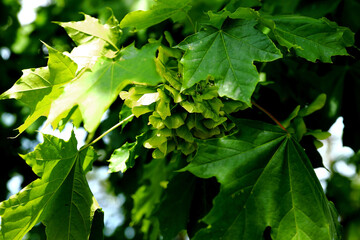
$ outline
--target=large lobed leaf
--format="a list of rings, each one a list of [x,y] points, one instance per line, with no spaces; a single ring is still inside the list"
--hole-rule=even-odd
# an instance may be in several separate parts
[[[48,67],[33,69],[27,69],[23,71],[23,75],[14,85],[14,86],[0,96],[0,99],[5,99],[14,98],[23,102],[30,107],[31,113],[24,123],[18,129],[20,134],[25,130],[41,116],[48,116],[52,107],[52,103],[63,93],[65,87],[69,82],[78,79],[82,74],[84,69],[91,69],[94,65],[99,57],[104,56],[110,58],[115,57],[116,52],[108,48],[111,46],[116,49],[120,38],[120,32],[117,21],[112,15],[109,19],[106,24],[102,25],[98,20],[85,14],[85,21],[62,23],[58,24],[63,26],[70,36],[78,46],[74,48],[71,53],[62,53],[46,45],[49,52],[49,56]],[[78,110],[73,115],[71,111],[72,106],[68,106],[67,110],[58,115],[56,121],[51,121],[55,128],[60,120],[67,117],[77,122],[81,122],[81,115]]]
[[[250,99],[259,80],[259,74],[256,68],[253,64],[254,61],[266,62],[275,60],[281,57],[281,53],[267,36],[255,28],[256,20],[238,20],[226,25],[221,29],[217,29],[212,27],[208,27],[201,31],[187,38],[177,46],[186,51],[184,56],[181,61],[184,66],[184,82],[183,87],[188,88],[210,76],[215,78],[219,87],[219,95],[228,97],[245,102],[250,106]]]
[[[23,70],[23,75],[14,85],[14,86],[0,96],[0,99],[8,99],[12,98],[20,100],[30,108],[31,112],[25,122],[18,129],[20,133],[21,133],[40,117],[43,116],[47,116],[50,110],[52,101],[59,97],[63,90],[63,85],[69,82],[75,77],[75,73],[77,69],[77,64],[72,61],[69,57],[48,46],[47,46],[49,53],[48,67],[33,69],[29,69]]]
[[[7,200],[0,203],[0,215],[2,219],[1,228],[1,234],[4,240],[13,240],[20,239],[36,224],[41,221],[46,227],[47,239],[51,240],[66,239],[87,240],[90,234],[91,224],[94,212],[99,207],[89,188],[85,175],[91,168],[93,162],[96,158],[96,154],[92,148],[86,148],[80,151],[77,150],[77,142],[73,133],[71,137],[67,142],[50,135],[44,135],[44,143],[38,145],[33,152],[22,156],[35,173],[39,178],[31,183],[18,193]]]
[[[239,133],[228,137],[198,142],[199,150],[195,158],[185,169],[202,178],[209,178],[215,176],[221,184],[220,194],[215,198],[213,210],[203,219],[209,225],[197,233],[194,239],[262,239],[265,230],[270,227],[272,239],[312,239],[316,240],[327,239],[339,239],[337,228],[338,222],[334,215],[332,206],[326,198],[309,160],[305,154],[303,148],[291,137],[287,133],[276,127],[267,124],[246,120],[239,120],[237,124],[239,128]]]
[[[150,85],[156,85],[162,81],[156,70],[155,63],[155,52],[158,48],[158,44],[149,44],[145,46],[140,50],[136,49],[133,44],[121,50],[121,57],[117,60],[112,60],[104,57],[99,59],[91,71],[86,72],[80,76],[77,80],[70,83],[66,88],[63,94],[53,102],[48,118],[47,123],[58,122],[63,115],[75,106],[79,106],[84,123],[85,129],[90,132],[94,131],[100,123],[103,114],[115,100],[122,89],[129,83],[146,83]]]

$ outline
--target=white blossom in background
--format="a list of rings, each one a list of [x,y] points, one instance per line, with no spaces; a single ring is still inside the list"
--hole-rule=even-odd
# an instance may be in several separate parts
[[[327,139],[322,141],[323,147],[317,149],[322,157],[325,168],[319,168],[315,169],[316,174],[319,179],[323,189],[326,189],[327,184],[325,183],[330,176],[330,172],[328,171],[332,162],[336,161],[334,166],[335,170],[344,176],[353,177],[356,173],[356,169],[354,165],[348,164],[340,159],[347,159],[354,155],[354,151],[350,148],[343,145],[342,138],[344,126],[342,117],[339,117],[329,130],[331,136]]]
[[[20,23],[22,26],[25,25],[30,24],[35,21],[36,17],[36,12],[37,8],[41,7],[45,7],[51,5],[53,2],[53,0],[22,0],[20,1],[21,5],[21,8],[18,14],[18,19]]]

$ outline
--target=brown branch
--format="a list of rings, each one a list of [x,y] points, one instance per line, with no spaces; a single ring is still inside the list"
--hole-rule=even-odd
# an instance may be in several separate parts
[[[251,103],[267,115],[282,129],[288,133],[287,129],[270,113],[267,110],[260,106],[256,103],[253,101],[251,101]]]

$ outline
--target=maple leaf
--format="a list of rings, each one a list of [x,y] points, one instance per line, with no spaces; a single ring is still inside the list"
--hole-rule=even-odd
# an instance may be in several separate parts
[[[126,162],[130,159],[130,156],[132,153],[136,143],[125,143],[122,147],[115,150],[108,161],[110,162],[109,165],[109,172],[119,172],[119,171],[123,173],[127,170],[128,166],[127,168]]]
[[[128,168],[132,168],[135,164],[135,159],[144,152],[143,145],[144,141],[149,137],[149,132],[145,132],[140,135],[136,137],[136,142],[123,144],[120,148],[116,149],[110,157],[109,162],[109,168],[108,172],[112,173],[121,171],[123,174]]]
[[[133,44],[121,50],[121,57],[115,61],[104,57],[100,58],[94,66],[92,70],[84,73],[75,81],[68,84],[63,94],[57,99],[53,103],[47,120],[46,125],[50,123],[53,125],[63,118],[64,114],[69,112],[73,107],[78,106],[80,110],[84,123],[85,129],[90,132],[94,131],[100,123],[103,114],[115,100],[122,89],[127,85],[131,83],[146,83],[150,85],[156,85],[162,81],[156,70],[155,63],[155,52],[158,48],[158,44],[150,44],[146,45],[138,51]]]
[[[47,45],[49,56],[48,67],[44,67],[35,69],[29,69],[23,70],[23,76],[16,82],[12,88],[0,95],[0,99],[6,99],[13,98],[21,101],[30,107],[31,113],[22,125],[18,129],[20,134],[41,116],[47,116],[50,110],[52,101],[59,97],[63,90],[63,86],[74,78],[77,68],[77,64],[72,61],[69,57],[54,49]]]
[[[22,156],[29,166],[31,166],[33,171],[39,178],[28,185],[17,194],[0,203],[0,215],[2,219],[1,234],[5,240],[9,239],[14,240],[20,239],[36,224],[41,221],[46,227],[47,239],[69,239],[88,239],[91,227],[91,222],[94,212],[98,207],[97,203],[92,194],[88,185],[85,175],[92,167],[92,162],[96,159],[96,155],[94,151],[91,147],[78,151],[77,148],[77,142],[73,132],[70,139],[67,142],[50,135],[44,135],[44,143],[38,145],[33,152],[27,154]]]
[[[275,37],[280,44],[290,49],[294,49],[295,53],[299,56],[313,62],[317,60],[324,62],[330,63],[332,62],[331,57],[337,55],[348,55],[346,48],[352,46],[354,43],[354,34],[347,27],[340,27],[335,23],[330,21],[325,18],[317,19],[301,16],[274,16],[272,17],[264,17],[268,25],[272,30]]]
[[[189,221],[190,212],[191,204],[193,204],[194,193],[196,184],[196,177],[191,174],[186,172],[176,175],[169,183],[167,187],[164,192],[160,205],[154,214],[159,220],[160,228],[162,236],[166,239],[174,239],[181,230],[185,230]]]
[[[195,235],[194,239],[261,239],[266,228],[271,227],[271,239],[339,239],[339,234],[336,230],[338,224],[337,219],[333,212],[333,208],[326,198],[309,160],[304,152],[303,148],[291,137],[279,128],[265,123],[247,120],[236,120],[239,128],[239,133],[224,138],[202,141],[198,142],[199,150],[194,159],[185,169],[202,178],[216,177],[221,184],[221,191],[214,201],[214,207],[203,220],[210,226],[201,230]]]
[[[121,36],[121,32],[118,21],[112,14],[103,26],[97,19],[85,14],[85,21],[69,22],[56,22],[65,29],[72,40],[76,43],[77,47],[74,48],[68,56],[78,64],[78,72],[84,68],[92,68],[99,57],[104,56],[110,58],[114,58],[118,51],[118,46]]]
[[[88,15],[84,13],[85,21],[69,22],[55,22],[64,28],[72,39],[78,45],[86,44],[95,38],[99,38],[105,41],[116,49],[118,49],[117,45],[120,39],[120,35],[121,31],[118,26],[118,22],[113,15],[109,18],[106,24],[102,25],[99,20]]]
[[[214,77],[217,81],[220,96],[225,96],[245,102],[250,106],[250,99],[255,88],[259,80],[259,74],[253,64],[254,61],[266,62],[275,60],[281,57],[281,53],[267,36],[255,28],[256,20],[237,20],[219,29],[208,27],[201,31],[187,38],[177,46],[186,51],[184,56],[181,61],[184,66],[184,81],[183,88],[188,88],[210,76]]]

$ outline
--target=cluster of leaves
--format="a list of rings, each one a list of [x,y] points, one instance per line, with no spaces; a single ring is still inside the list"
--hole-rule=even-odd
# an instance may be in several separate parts
[[[275,239],[341,239],[335,208],[327,199],[313,170],[312,161],[308,158],[299,142],[306,134],[322,140],[328,135],[318,130],[308,130],[303,118],[323,107],[327,96],[319,95],[310,106],[298,107],[278,126],[239,117],[242,111],[253,105],[252,99],[257,88],[261,87],[259,70],[253,63],[267,63],[291,55],[298,56],[312,62],[321,61],[329,64],[335,55],[348,55],[346,48],[354,45],[354,35],[350,30],[324,18],[318,19],[302,16],[278,16],[262,10],[257,10],[257,0],[242,4],[237,1],[219,1],[201,10],[210,10],[193,20],[200,5],[191,0],[181,1],[158,0],[150,10],[130,12],[119,22],[113,15],[103,24],[87,14],[83,21],[60,23],[77,46],[70,52],[61,52],[45,44],[50,54],[47,67],[24,70],[22,76],[0,99],[14,98],[26,104],[31,111],[27,119],[18,129],[20,135],[40,117],[47,117],[45,124],[61,130],[68,121],[77,127],[81,125],[93,136],[101,122],[102,116],[117,99],[121,98],[123,103],[118,125],[132,124],[133,116],[143,119],[146,131],[136,136],[136,142],[126,143],[114,151],[110,159],[109,172],[123,172],[139,164],[144,173],[137,181],[140,185],[133,195],[132,225],[139,225],[145,239],[171,239],[185,229],[192,239],[259,239],[263,237]],[[20,239],[39,221],[45,225],[48,239],[88,239],[98,235],[101,230],[96,228],[94,222],[100,207],[92,195],[85,177],[97,156],[92,146],[98,139],[89,142],[78,151],[74,134],[67,142],[45,134],[45,141],[37,146],[34,151],[22,156],[39,178],[9,199],[0,203],[1,229],[0,239]],[[122,29],[133,28],[139,30],[153,27],[169,20],[185,26],[183,30],[187,37],[177,44],[169,32],[165,32],[158,40],[151,39],[139,49],[134,43],[120,47],[123,41]],[[220,183],[220,192],[216,195],[211,210],[203,206],[203,212],[197,215],[191,211],[199,205],[198,196],[199,182],[213,177]],[[145,148],[153,149],[150,160],[142,161],[137,158],[147,158]],[[199,197],[208,203],[213,200],[204,194]],[[201,220],[203,225],[196,224]]]

